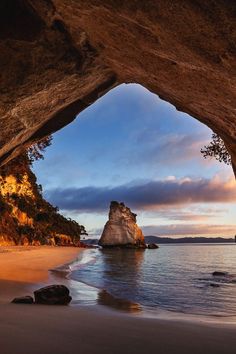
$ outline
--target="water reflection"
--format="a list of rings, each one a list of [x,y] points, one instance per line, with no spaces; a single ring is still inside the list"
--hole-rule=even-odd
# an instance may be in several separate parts
[[[143,309],[160,308],[173,311],[189,313],[223,315],[236,315],[236,285],[231,275],[236,274],[236,247],[224,245],[200,245],[164,245],[158,250],[147,251],[137,250],[86,250],[82,259],[74,267],[70,278],[93,286],[98,289],[97,302],[110,307],[132,309],[134,304],[141,304]],[[220,281],[211,275],[216,270],[226,271],[230,276],[230,282],[226,279]],[[107,290],[108,294],[101,289]]]
[[[129,300],[117,298],[108,293],[106,290],[103,290],[98,293],[98,297],[97,302],[100,305],[107,306],[114,309],[131,313],[137,313],[142,311],[142,308],[140,304],[129,301]]]
[[[139,282],[142,275],[142,265],[144,258],[144,250],[110,250],[104,249],[106,250],[101,250],[102,256],[102,266],[103,272],[102,276],[104,281],[104,288],[110,288],[113,295],[119,295],[122,287],[125,291],[122,293],[127,294],[127,290],[129,294],[136,293],[136,295],[139,290]]]
[[[100,251],[102,254],[102,268],[103,288],[109,289],[110,293],[103,291],[99,292],[98,303],[107,306],[129,312],[136,312],[141,311],[141,307],[138,303],[132,302],[127,299],[127,293],[131,299],[133,294],[137,294],[139,290],[139,281],[142,274],[142,265],[144,257],[144,250],[139,250],[105,249]]]

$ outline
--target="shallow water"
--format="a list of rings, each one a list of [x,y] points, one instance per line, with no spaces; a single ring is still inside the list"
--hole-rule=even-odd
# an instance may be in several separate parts
[[[135,311],[141,308],[154,311],[160,309],[191,314],[196,314],[220,316],[236,316],[236,244],[186,244],[184,245],[162,245],[156,250],[100,250],[96,249],[86,250],[81,259],[71,265],[71,271],[70,278],[76,281],[88,284],[99,289],[96,301],[101,304],[106,304],[113,307]],[[228,272],[228,277],[213,277],[211,273],[217,270]]]

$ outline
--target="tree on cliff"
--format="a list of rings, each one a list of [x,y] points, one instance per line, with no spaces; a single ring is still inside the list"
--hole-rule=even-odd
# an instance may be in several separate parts
[[[14,174],[18,181],[20,182],[22,177],[26,171],[29,172],[29,167],[31,167],[34,161],[36,161],[40,159],[44,159],[43,155],[47,147],[51,145],[52,143],[52,136],[46,136],[48,137],[44,138],[30,146],[24,151],[19,155],[0,168],[0,175],[3,177],[12,174]],[[31,172],[30,176],[34,179],[33,175]],[[38,186],[39,192],[42,186]]]
[[[50,135],[46,137],[37,142],[29,147],[28,146],[27,153],[30,165],[31,164],[35,161],[42,159],[44,159],[44,155],[43,155],[47,147],[51,145],[52,143],[52,139],[53,139],[51,135]]]
[[[210,143],[200,150],[201,153],[205,159],[209,157],[213,157],[220,162],[224,162],[225,164],[230,165],[232,164],[231,159],[231,157],[225,145],[223,140],[220,137],[220,136],[215,133],[213,133],[212,136],[212,140]]]

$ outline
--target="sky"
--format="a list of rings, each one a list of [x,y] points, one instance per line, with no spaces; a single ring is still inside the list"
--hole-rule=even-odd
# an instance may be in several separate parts
[[[207,127],[185,113],[177,111],[175,107],[159,98],[140,85],[132,84],[127,85],[123,84],[112,90],[78,115],[72,123],[53,135],[53,144],[45,151],[45,159],[34,163],[34,169],[39,183],[43,185],[44,197],[58,207],[63,214],[74,219],[85,226],[91,237],[99,236],[108,218],[110,200],[122,201],[136,213],[138,224],[146,235],[170,236],[174,237],[189,236],[232,236],[236,234],[236,184],[231,167],[218,162],[214,159],[204,159],[200,152],[201,148],[210,142],[212,131]]]

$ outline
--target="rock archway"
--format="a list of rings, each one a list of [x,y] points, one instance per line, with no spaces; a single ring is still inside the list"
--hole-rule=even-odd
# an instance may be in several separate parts
[[[236,173],[236,83],[235,79],[236,67],[236,4],[234,0],[211,0],[207,1],[195,0],[136,0],[132,1],[116,0],[2,0],[0,6],[0,153],[1,163],[5,162],[20,152],[24,145],[59,129],[74,119],[77,114],[106,92],[118,84],[134,82],[141,84],[167,101],[175,105],[177,109],[188,113],[210,127],[223,138],[232,156],[234,169]]]

